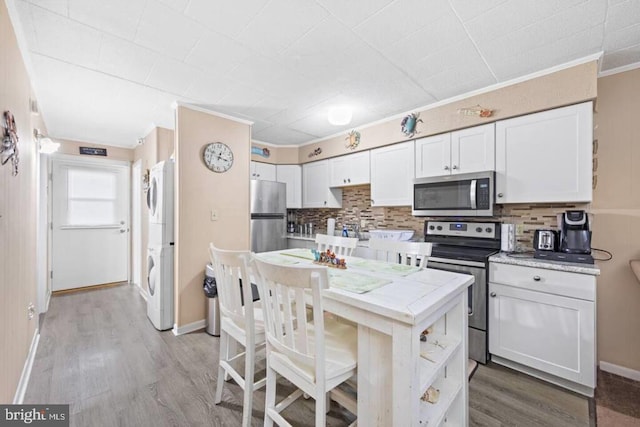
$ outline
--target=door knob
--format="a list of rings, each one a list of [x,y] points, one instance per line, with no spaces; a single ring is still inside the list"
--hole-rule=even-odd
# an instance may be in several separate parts
[[[503,193],[498,193],[498,197],[501,198],[503,197]]]
[[[495,292],[491,292],[490,295],[492,297],[496,297],[496,293]]]
[[[449,166],[444,166],[444,170],[449,170]]]

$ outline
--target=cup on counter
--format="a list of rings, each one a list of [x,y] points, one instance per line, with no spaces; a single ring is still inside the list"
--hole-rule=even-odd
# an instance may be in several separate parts
[[[298,232],[301,236],[304,232],[304,226],[301,224],[299,224],[298,227]]]

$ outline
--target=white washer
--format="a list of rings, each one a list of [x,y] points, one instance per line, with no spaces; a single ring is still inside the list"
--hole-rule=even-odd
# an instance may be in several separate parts
[[[156,329],[161,330],[172,329],[174,321],[174,298],[173,275],[174,247],[169,245],[165,246],[150,246],[148,249],[148,284],[147,315]]]
[[[147,194],[147,203],[149,210],[149,245],[166,245],[174,242],[174,162],[170,160],[157,163],[151,170],[150,175],[150,185]]]

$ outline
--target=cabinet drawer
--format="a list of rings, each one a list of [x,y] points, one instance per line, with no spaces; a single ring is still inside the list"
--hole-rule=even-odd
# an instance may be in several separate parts
[[[515,265],[496,263],[490,263],[489,280],[492,283],[498,283],[514,287],[526,289],[591,301],[595,301],[595,288],[596,280],[594,276],[583,274]]]

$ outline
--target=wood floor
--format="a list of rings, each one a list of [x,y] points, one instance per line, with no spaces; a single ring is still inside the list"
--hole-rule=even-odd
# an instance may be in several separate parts
[[[146,317],[146,304],[132,285],[114,287],[54,296],[42,325],[40,342],[24,403],[70,403],[71,426],[240,426],[242,410],[242,390],[232,382],[226,383],[222,404],[214,405],[219,340],[201,331],[177,337],[171,331],[157,332]],[[586,399],[510,370],[494,365],[479,367],[470,383],[470,413],[472,426],[590,426],[589,407]],[[310,400],[298,400],[284,413],[297,426],[313,426],[314,403]],[[352,415],[333,403],[326,423],[330,426],[347,426],[353,419]],[[255,394],[252,426],[261,426],[264,406],[264,389]],[[293,389],[283,381],[278,394],[283,397]]]

